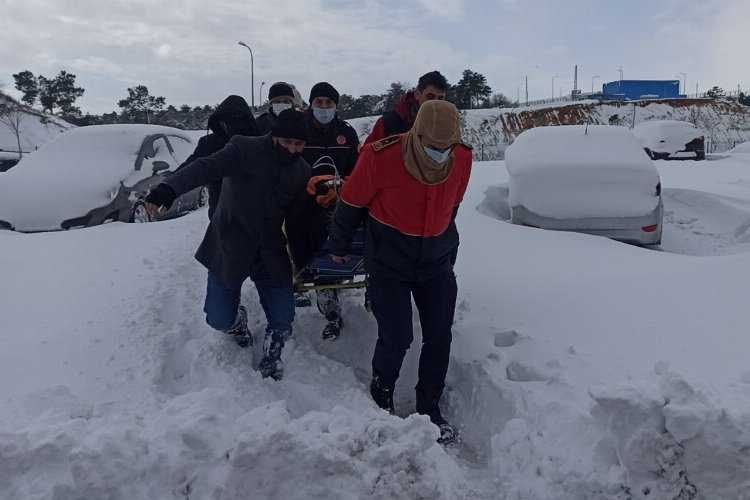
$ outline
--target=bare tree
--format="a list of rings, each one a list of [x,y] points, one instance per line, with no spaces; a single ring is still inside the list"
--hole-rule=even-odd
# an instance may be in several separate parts
[[[2,125],[9,129],[16,137],[18,154],[20,160],[23,156],[21,144],[21,124],[25,113],[20,105],[8,99],[5,103],[0,103],[0,125]]]

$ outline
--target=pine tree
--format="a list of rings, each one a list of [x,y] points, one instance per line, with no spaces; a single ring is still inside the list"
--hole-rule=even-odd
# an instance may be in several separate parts
[[[131,122],[145,121],[147,123],[151,123],[153,114],[163,109],[166,103],[166,99],[161,96],[158,97],[150,95],[148,88],[144,85],[138,85],[138,86],[127,89],[128,97],[117,102],[122,111],[123,117],[127,120]]]
[[[457,107],[464,109],[471,109],[479,105],[480,103],[489,98],[492,92],[491,88],[487,83],[486,76],[466,68],[463,72],[462,77],[453,89],[453,93]]]
[[[12,75],[15,81],[15,88],[20,91],[23,95],[21,99],[23,102],[29,106],[33,106],[39,94],[39,89],[37,80],[33,73],[27,70]]]

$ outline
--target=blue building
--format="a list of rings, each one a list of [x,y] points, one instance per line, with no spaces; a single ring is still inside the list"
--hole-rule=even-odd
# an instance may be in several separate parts
[[[679,92],[680,88],[680,80],[619,80],[603,84],[603,94],[605,98],[616,100],[625,100],[677,98],[681,97]]]

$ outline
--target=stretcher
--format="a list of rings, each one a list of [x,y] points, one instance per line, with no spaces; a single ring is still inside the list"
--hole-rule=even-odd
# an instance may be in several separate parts
[[[304,292],[312,290],[335,289],[350,289],[365,288],[367,284],[367,273],[365,267],[364,244],[364,229],[360,228],[356,231],[352,242],[348,261],[344,263],[337,263],[332,260],[328,243],[327,242],[307,266],[297,272],[295,276],[295,292]]]

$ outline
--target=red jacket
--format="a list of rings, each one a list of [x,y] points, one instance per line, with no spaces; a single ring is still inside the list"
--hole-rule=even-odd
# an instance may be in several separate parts
[[[403,158],[400,135],[364,146],[352,175],[344,185],[333,223],[331,239],[334,254],[345,255],[354,232],[366,215],[366,252],[368,272],[373,275],[385,273],[393,277],[406,281],[426,280],[442,271],[450,269],[455,261],[459,240],[454,221],[457,209],[463,198],[471,173],[472,151],[464,145],[455,146],[453,169],[445,181],[437,185],[427,185],[414,178],[406,169]]]
[[[390,136],[407,132],[411,129],[415,119],[418,107],[418,102],[414,96],[413,91],[409,91],[400,98],[393,110],[386,112],[376,121],[370,134],[366,139],[364,144],[375,142]]]

